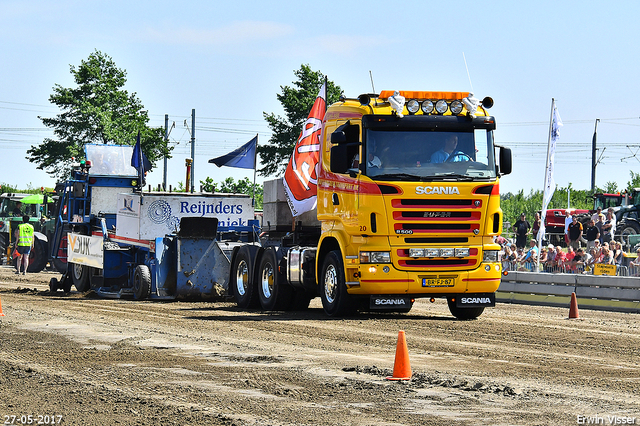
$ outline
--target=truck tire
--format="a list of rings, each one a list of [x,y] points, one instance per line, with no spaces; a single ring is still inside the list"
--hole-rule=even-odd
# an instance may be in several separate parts
[[[79,292],[84,292],[90,289],[89,276],[91,272],[90,267],[78,264],[72,263],[70,266],[70,270],[73,284]]]
[[[33,273],[37,273],[42,271],[46,266],[48,259],[48,243],[45,241],[34,237],[34,245],[30,253],[29,258],[29,265],[26,272]]]
[[[622,221],[616,228],[620,230],[619,235],[620,241],[624,244],[626,244],[628,240],[628,236],[640,234],[640,226],[637,222],[631,221]]]
[[[448,298],[447,300],[449,309],[453,316],[460,320],[472,320],[477,318],[484,312],[484,307],[462,308],[456,306],[456,301]]]
[[[320,278],[320,290],[323,308],[326,314],[332,317],[342,316],[355,312],[355,306],[350,295],[347,291],[344,272],[344,267],[340,251],[335,250],[328,253],[324,260]]]
[[[148,298],[151,292],[151,275],[148,266],[144,265],[137,265],[134,272],[133,282],[134,298],[138,300],[143,300]]]
[[[232,264],[230,276],[230,282],[229,286],[233,291],[235,300],[238,307],[242,309],[248,309],[260,307],[260,302],[258,297],[258,293],[255,280],[252,279],[253,267],[253,258],[250,251],[247,246],[241,246],[237,252]]]
[[[8,234],[6,233],[0,233],[0,265],[4,264],[5,259],[6,261],[6,256],[8,244]]]
[[[49,287],[50,293],[55,293],[60,288],[59,285],[58,279],[54,277],[50,279]]]
[[[282,273],[280,273],[278,269],[277,254],[274,248],[268,247],[262,254],[258,271],[258,294],[261,306],[266,311],[286,310],[290,306],[294,291],[292,287],[286,283],[286,279]]]

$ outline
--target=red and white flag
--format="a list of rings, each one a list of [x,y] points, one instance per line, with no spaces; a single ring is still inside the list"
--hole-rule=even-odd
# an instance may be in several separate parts
[[[318,164],[320,152],[320,139],[322,131],[322,124],[326,110],[326,81],[321,88],[319,93],[304,125],[284,175],[284,188],[293,217],[296,217],[315,208],[317,201],[317,188]]]

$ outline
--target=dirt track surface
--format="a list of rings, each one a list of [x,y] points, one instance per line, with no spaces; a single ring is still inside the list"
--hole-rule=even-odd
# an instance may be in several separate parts
[[[316,298],[308,311],[288,313],[242,312],[229,303],[179,302],[166,303],[100,299],[79,292],[48,294],[49,279],[60,275],[49,272],[16,277],[7,267],[0,267],[0,298],[5,316],[0,319],[0,421],[16,424],[32,415],[34,422],[54,419],[66,425],[494,425],[574,425],[598,415],[606,425],[611,417],[632,418],[640,425],[640,330],[639,315],[580,310],[581,320],[567,320],[568,309],[499,304],[474,321],[456,321],[450,315],[444,301],[417,301],[409,314],[366,315],[334,320],[326,318]],[[384,380],[392,372],[399,329],[406,332],[413,378],[408,383]]]

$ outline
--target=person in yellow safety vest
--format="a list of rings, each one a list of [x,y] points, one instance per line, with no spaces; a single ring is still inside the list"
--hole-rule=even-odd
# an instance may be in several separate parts
[[[34,243],[34,227],[29,223],[30,215],[23,215],[23,223],[19,225],[16,231],[17,237],[17,246],[18,256],[16,266],[16,274],[20,274],[20,267],[22,264],[24,268],[22,274],[25,275],[29,264],[29,255]]]

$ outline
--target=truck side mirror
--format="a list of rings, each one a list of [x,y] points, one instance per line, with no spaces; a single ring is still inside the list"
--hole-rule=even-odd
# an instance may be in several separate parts
[[[331,143],[336,144],[353,143],[359,141],[359,132],[360,130],[357,124],[352,125],[349,120],[345,123],[338,127],[335,131],[331,133]]]
[[[345,132],[340,130],[340,128],[337,129],[337,130],[331,133],[331,143],[334,144],[343,144],[347,142],[346,136]]]
[[[505,175],[512,173],[512,153],[510,148],[500,147],[499,155],[500,163],[500,174]]]

